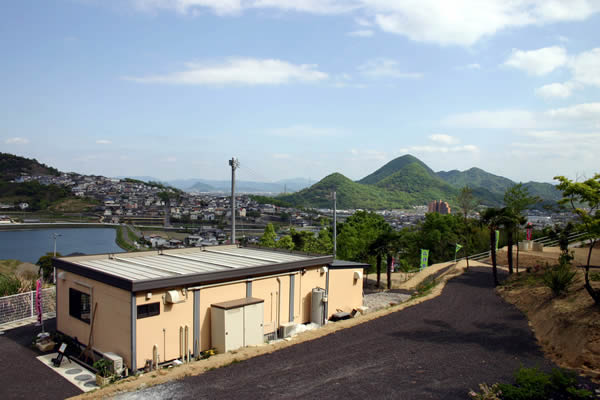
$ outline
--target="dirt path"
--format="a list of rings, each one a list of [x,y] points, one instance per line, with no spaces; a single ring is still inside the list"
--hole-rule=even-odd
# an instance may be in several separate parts
[[[514,370],[522,364],[548,369],[553,365],[544,358],[523,315],[515,308],[501,300],[491,288],[491,274],[489,268],[471,268],[468,272],[448,282],[441,296],[414,306],[332,334],[196,376],[122,395],[125,399],[194,398],[226,399],[231,398],[255,399],[271,397],[284,398],[340,398],[464,399],[469,389],[482,382],[510,381]]]

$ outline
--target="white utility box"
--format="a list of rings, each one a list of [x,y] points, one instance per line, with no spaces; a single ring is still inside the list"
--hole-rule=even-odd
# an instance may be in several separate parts
[[[264,300],[256,298],[244,298],[211,305],[211,337],[212,345],[219,353],[223,353],[246,346],[262,344],[264,341],[263,322],[264,308]]]

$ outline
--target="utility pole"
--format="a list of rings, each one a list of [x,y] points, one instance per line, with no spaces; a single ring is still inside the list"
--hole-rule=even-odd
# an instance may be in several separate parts
[[[236,214],[235,191],[235,171],[239,166],[239,161],[233,157],[229,160],[229,164],[232,169],[231,192],[231,208],[232,218],[231,239],[231,244],[235,244],[235,218]]]
[[[53,232],[54,243],[54,257],[56,257],[56,253],[57,238],[63,235],[62,234],[54,233]],[[56,268],[53,268],[53,283],[56,284]]]
[[[336,193],[335,190],[332,194],[334,203],[333,212],[333,255],[334,259],[336,258],[337,246],[337,223],[336,219],[337,215],[336,206],[337,201],[336,200]]]

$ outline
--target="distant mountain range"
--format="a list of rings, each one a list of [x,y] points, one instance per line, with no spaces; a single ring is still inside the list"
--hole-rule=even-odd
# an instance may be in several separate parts
[[[456,170],[435,172],[424,163],[412,155],[404,155],[389,162],[374,172],[356,182],[339,173],[331,174],[315,184],[296,193],[278,196],[277,198],[298,207],[331,208],[330,192],[336,190],[338,208],[361,208],[366,209],[405,208],[417,205],[423,205],[435,199],[447,201],[452,205],[461,188],[467,185],[473,189],[474,194],[483,205],[498,206],[502,204],[504,192],[516,183],[509,179],[489,173],[478,168],[461,171]],[[529,182],[524,184],[530,194],[538,196],[548,203],[552,203],[561,198],[561,194],[553,185],[546,183]]]
[[[287,192],[295,192],[310,186],[315,182],[302,178],[294,178],[271,182],[263,182],[236,180],[236,192],[241,193],[270,193],[277,194]],[[188,192],[204,192],[213,193],[224,192],[226,193],[231,191],[231,180],[225,180],[194,179],[172,180],[168,180],[164,181],[150,176],[126,176],[129,178],[145,181],[154,181],[163,183]],[[121,179],[126,177],[117,177]]]

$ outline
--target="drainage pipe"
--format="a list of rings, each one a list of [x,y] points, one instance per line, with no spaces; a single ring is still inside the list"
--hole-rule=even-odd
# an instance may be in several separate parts
[[[189,326],[187,325],[185,325],[185,358],[187,363],[191,362],[190,361],[189,356]]]
[[[281,324],[280,319],[281,307],[280,302],[281,304],[281,281],[280,276],[276,278],[278,285],[278,291],[276,295],[277,299],[277,321],[276,332],[278,338],[279,336],[279,329]]]

